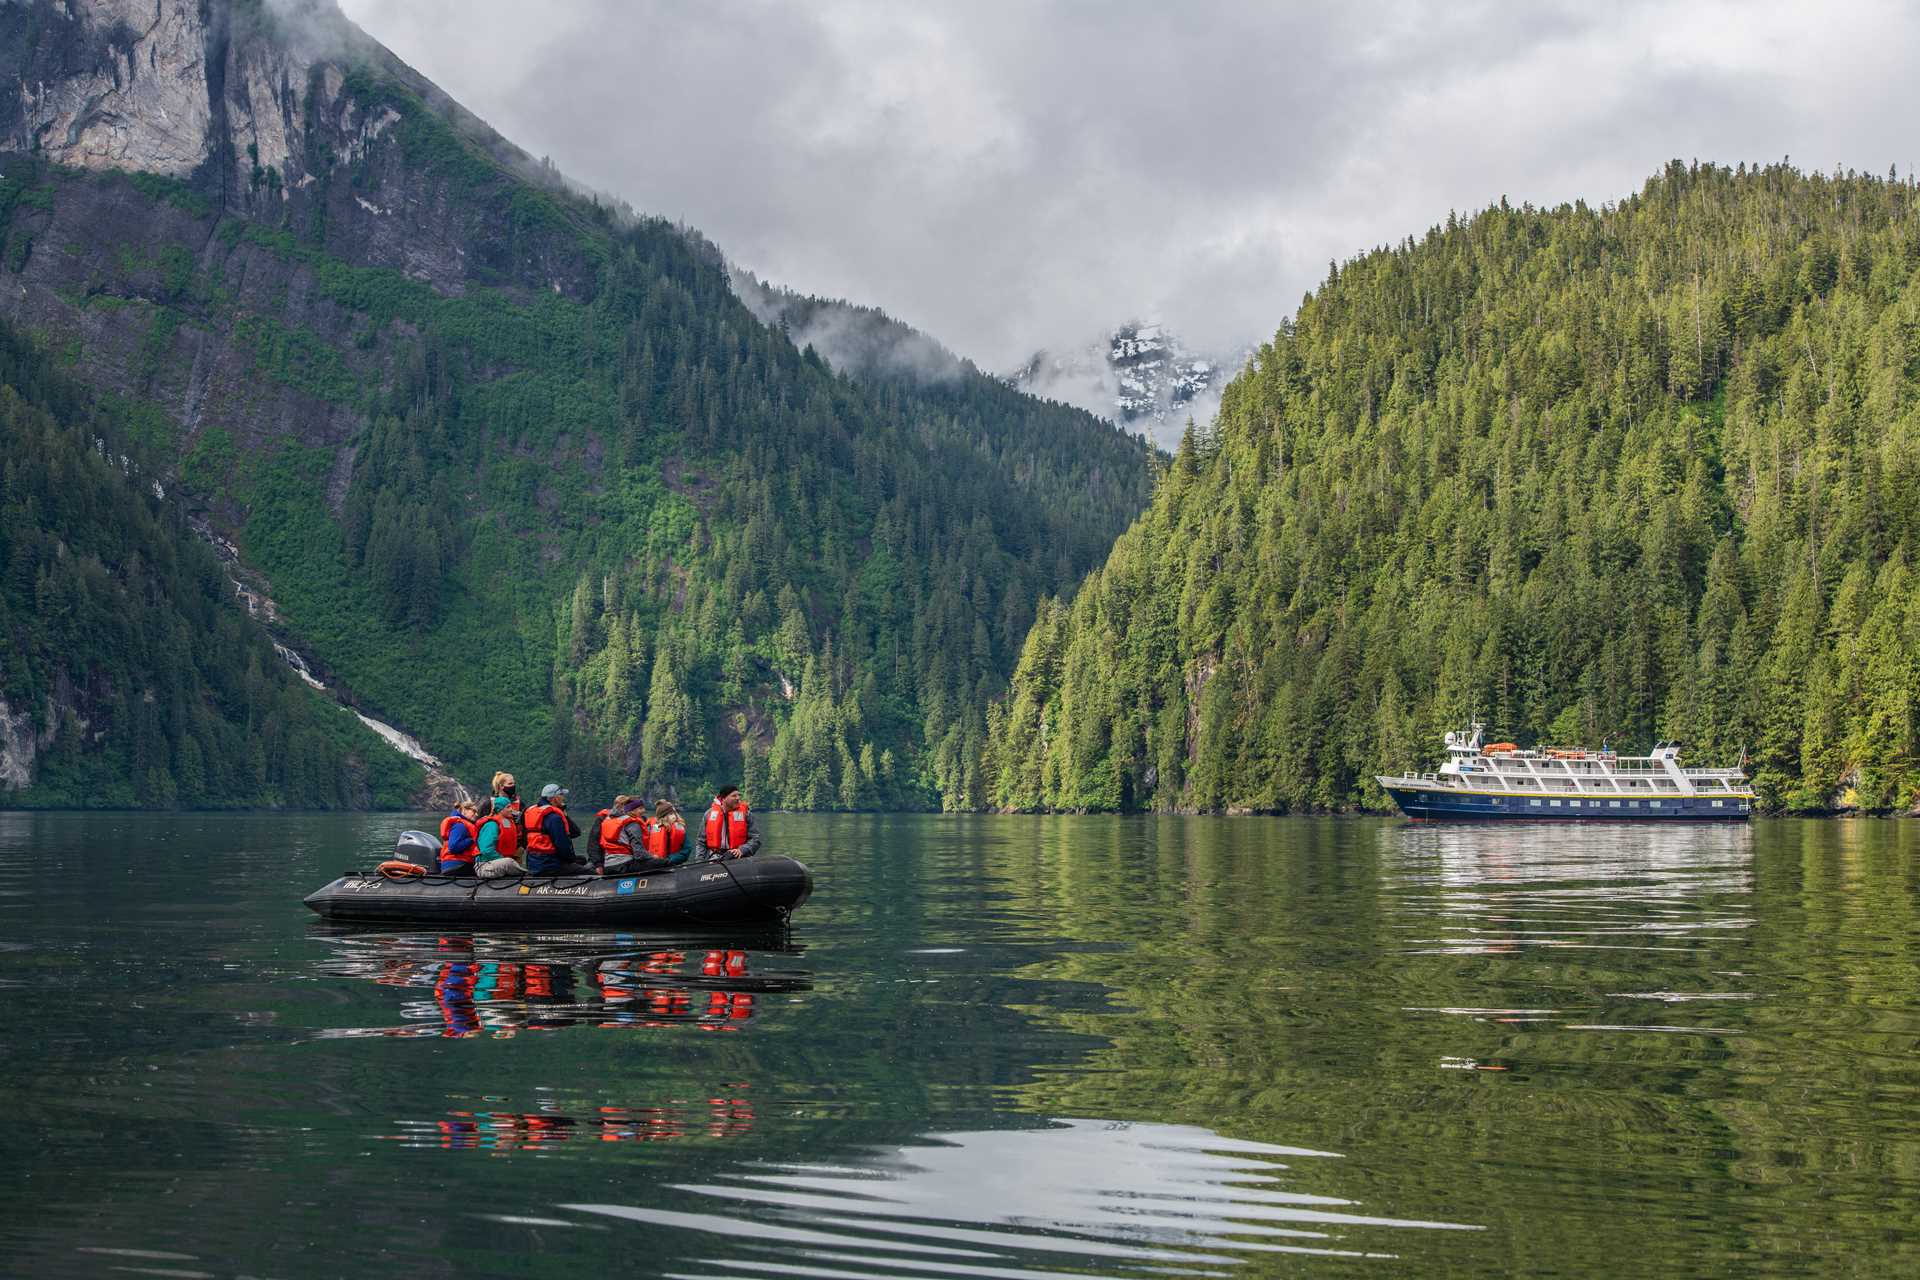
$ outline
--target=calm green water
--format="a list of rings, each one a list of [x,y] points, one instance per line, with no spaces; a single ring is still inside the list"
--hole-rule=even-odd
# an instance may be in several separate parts
[[[767,817],[770,838],[814,866],[820,887],[786,940],[714,943],[629,936],[325,932],[299,904],[304,891],[389,849],[397,819],[0,815],[0,1269],[10,1274],[679,1276],[1404,1275],[1888,1275],[1920,1272],[1920,930],[1920,824],[1766,821],[1749,829],[1447,828],[1378,821]]]

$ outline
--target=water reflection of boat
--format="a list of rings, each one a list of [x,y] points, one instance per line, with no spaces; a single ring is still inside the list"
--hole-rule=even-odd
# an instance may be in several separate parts
[[[1746,826],[1710,825],[1627,828],[1597,838],[1592,830],[1571,826],[1498,827],[1453,824],[1381,828],[1383,891],[1412,936],[1417,950],[1457,954],[1512,954],[1525,949],[1672,949],[1750,927],[1754,881],[1752,829]]]
[[[752,1130],[756,1116],[746,1083],[736,1082],[721,1086],[717,1095],[693,1099],[673,1099],[658,1105],[636,1106],[600,1105],[572,1111],[559,1106],[534,1112],[453,1110],[434,1120],[401,1121],[389,1139],[411,1147],[442,1150],[543,1151],[568,1142],[662,1142],[694,1137],[717,1139],[739,1138]]]
[[[402,1002],[400,1025],[370,1028],[334,1028],[321,1032],[322,1039],[372,1036],[461,1038],[486,1033],[498,1036],[576,1026],[608,1028],[660,1028],[682,1025],[729,1032],[748,1025],[765,995],[807,990],[812,982],[803,972],[764,969],[767,957],[788,949],[756,938],[759,948],[666,945],[619,934],[557,942],[513,936],[325,933],[335,950],[319,966],[321,973],[361,979],[419,994]]]

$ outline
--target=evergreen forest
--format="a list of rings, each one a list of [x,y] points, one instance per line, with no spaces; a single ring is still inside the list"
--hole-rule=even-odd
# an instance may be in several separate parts
[[[1618,205],[1495,206],[1336,266],[1230,387],[1216,425],[1189,432],[1147,511],[1076,594],[1042,608],[1007,696],[990,713],[989,804],[1010,809],[1298,812],[1387,808],[1373,774],[1434,766],[1444,731],[1478,715],[1497,739],[1646,750],[1657,739],[1679,740],[1692,763],[1747,763],[1765,807],[1801,811],[1911,808],[1920,782],[1920,589],[1920,191],[1908,179],[1674,163]]]
[[[498,767],[563,778],[592,795],[625,789],[686,797],[725,781],[742,781],[763,805],[815,809],[981,807],[986,705],[1002,693],[1040,601],[1077,583],[1147,500],[1154,470],[1147,446],[1079,411],[1036,401],[968,368],[937,379],[852,379],[751,314],[734,296],[720,255],[680,228],[652,221],[604,232],[608,259],[591,302],[442,299],[387,274],[309,259],[323,281],[345,275],[422,334],[374,401],[337,520],[324,500],[329,455],[288,443],[268,463],[233,472],[249,510],[242,547],[267,573],[290,622],[350,687],[395,714],[472,779]],[[277,251],[308,252],[248,227]]]
[[[106,445],[116,429],[91,403],[90,393],[55,371],[22,338],[0,325],[0,715],[3,744],[17,759],[30,751],[33,785],[7,794],[7,803],[29,807],[212,808],[251,807],[399,807],[422,781],[419,768],[379,740],[345,709],[302,686],[242,609],[214,552],[192,533],[178,504],[163,497],[150,474]]]
[[[335,117],[399,123],[350,135],[351,165],[316,143],[305,153],[328,183],[291,183],[239,201],[203,184],[9,158],[0,187],[0,265],[34,293],[35,340],[61,367],[102,395],[101,434],[228,534],[274,599],[278,626],[342,697],[415,735],[471,785],[501,768],[598,796],[624,790],[689,797],[723,782],[743,783],[760,806],[829,809],[981,808],[987,706],[1003,693],[1040,602],[1075,586],[1149,500],[1157,455],[1146,443],[1086,413],[1022,394],[877,312],[781,292],[777,305],[810,321],[829,313],[857,318],[869,351],[939,351],[934,362],[833,366],[755,291],[743,299],[720,253],[686,227],[627,215],[501,157],[506,144],[424,102],[405,74],[372,60],[344,74]],[[371,194],[383,208],[445,199],[475,223],[470,276],[454,288],[366,260],[336,218]],[[238,358],[243,386],[198,370]],[[195,377],[225,397],[213,413]]]

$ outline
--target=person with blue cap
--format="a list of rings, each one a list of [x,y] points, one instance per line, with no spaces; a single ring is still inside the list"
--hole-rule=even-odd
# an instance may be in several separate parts
[[[572,840],[583,833],[566,813],[567,790],[556,783],[548,783],[542,788],[540,802],[526,812],[527,873],[531,875],[590,874],[596,869],[576,856]]]

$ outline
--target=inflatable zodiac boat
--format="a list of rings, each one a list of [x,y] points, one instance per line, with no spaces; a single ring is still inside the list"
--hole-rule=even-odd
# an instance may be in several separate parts
[[[794,858],[761,853],[750,857],[688,863],[668,870],[632,874],[525,876],[495,879],[442,876],[393,861],[374,871],[349,871],[305,898],[306,905],[326,920],[471,925],[517,925],[643,928],[683,926],[735,926],[779,923],[807,900],[813,888],[810,870]],[[402,837],[401,852],[408,851],[408,834]]]

